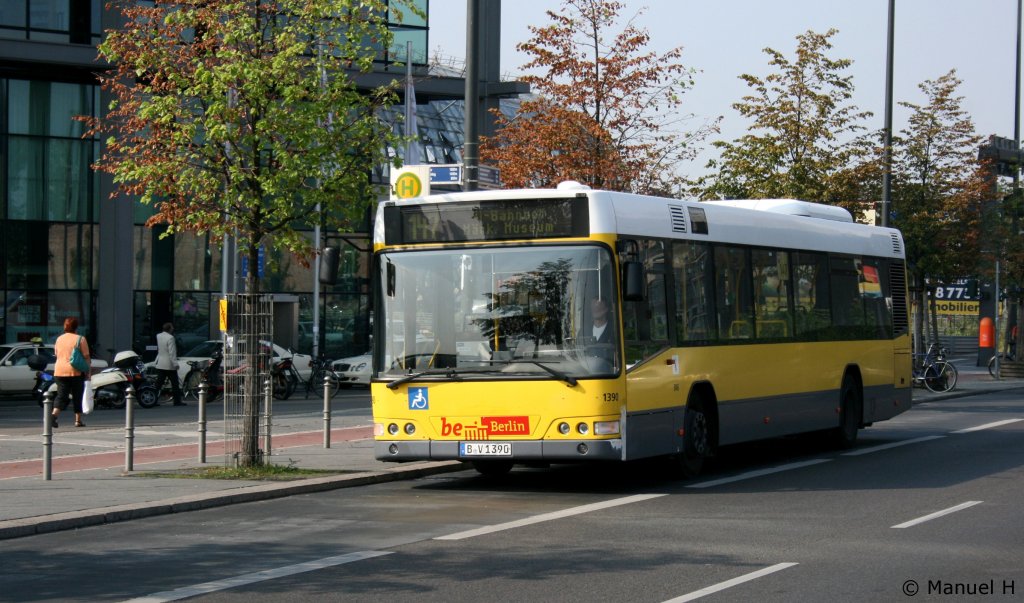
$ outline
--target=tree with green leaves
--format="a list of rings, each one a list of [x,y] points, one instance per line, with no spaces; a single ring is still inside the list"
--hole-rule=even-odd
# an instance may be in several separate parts
[[[962,107],[963,97],[956,95],[961,81],[953,70],[936,79],[925,81],[918,86],[925,98],[925,103],[900,102],[911,111],[907,126],[893,142],[893,217],[891,225],[901,230],[904,238],[909,266],[915,282],[922,284],[927,281],[945,283],[977,274],[981,250],[981,231],[983,202],[992,196],[993,190],[988,168],[977,157],[981,141],[968,114]],[[922,286],[917,303],[915,333],[921,334],[926,297]],[[923,337],[917,336],[918,345],[923,346]]]
[[[392,44],[386,15],[404,4],[401,0],[160,0],[144,3],[129,0],[112,0],[124,19],[122,27],[108,31],[98,53],[112,68],[99,76],[103,89],[113,98],[107,114],[89,121],[89,135],[106,135],[106,147],[96,167],[111,174],[120,194],[156,207],[148,225],[167,224],[167,234],[182,231],[236,236],[240,253],[255,267],[261,244],[311,257],[315,245],[302,230],[318,223],[342,229],[376,197],[367,177],[372,166],[388,162],[384,149],[401,144],[389,125],[379,119],[380,112],[397,101],[392,86],[360,91],[353,77],[371,71],[380,50]],[[243,432],[243,463],[257,460],[256,396],[247,394],[244,415],[253,428]],[[247,294],[260,290],[255,270],[249,270],[245,285]]]
[[[712,122],[687,133],[681,126],[692,117],[680,112],[683,94],[693,85],[693,72],[680,64],[681,46],[660,54],[644,50],[650,41],[648,32],[631,24],[619,27],[623,3],[609,0],[563,0],[560,12],[548,11],[549,25],[528,27],[534,36],[516,47],[532,58],[522,69],[541,72],[519,78],[529,83],[537,96],[524,100],[511,118],[496,112],[497,134],[482,143],[481,158],[500,167],[504,183],[512,187],[551,187],[564,180],[577,180],[597,188],[645,193],[674,194],[682,181],[675,171],[680,162],[693,157],[696,146],[715,126]]]
[[[732,142],[720,141],[713,143],[721,155],[709,163],[710,174],[698,180],[692,190],[700,198],[791,198],[841,205],[856,212],[861,210],[859,202],[866,199],[862,186],[875,171],[871,168],[872,147],[863,135],[864,123],[871,115],[850,103],[854,90],[852,76],[843,74],[852,64],[851,60],[830,58],[831,39],[838,31],[832,29],[823,34],[810,31],[797,36],[796,56],[791,59],[771,48],[764,49],[773,71],[764,77],[747,74],[740,75],[752,91],[732,107],[750,121],[749,133]]]

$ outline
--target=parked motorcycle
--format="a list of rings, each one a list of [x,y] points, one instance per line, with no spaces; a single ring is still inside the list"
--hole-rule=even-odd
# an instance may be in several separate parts
[[[273,364],[271,371],[271,377],[273,388],[273,394],[274,398],[284,400],[291,396],[296,389],[300,380],[299,375],[294,366],[292,358],[284,358]]]
[[[129,384],[133,386],[138,404],[144,408],[151,408],[158,405],[158,392],[154,385],[147,380],[145,373],[145,366],[141,359],[136,352],[130,350],[117,353],[114,358],[114,366],[93,375],[91,379],[94,392],[94,398],[96,406],[106,406],[119,409],[124,408],[126,403],[126,391]]]

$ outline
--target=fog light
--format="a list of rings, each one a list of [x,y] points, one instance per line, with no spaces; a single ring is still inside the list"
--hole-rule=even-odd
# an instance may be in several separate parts
[[[586,455],[589,451],[589,446],[585,443],[580,443],[577,447],[577,452],[582,455]]]
[[[397,424],[396,423],[392,423],[388,425],[388,433],[393,436],[398,434],[399,430],[399,428]]]
[[[586,435],[589,431],[589,427],[587,423],[581,422],[576,427],[579,434]]]
[[[397,444],[392,443],[391,445],[390,443],[389,450],[388,448],[390,454],[394,455],[398,453],[398,448]]]
[[[383,436],[385,432],[385,428],[383,423],[374,423],[374,436]]]
[[[569,423],[563,422],[558,425],[558,430],[560,434],[565,435],[569,434],[570,430]]]
[[[619,433],[619,421],[599,421],[594,423],[594,435],[615,435]]]
[[[404,430],[407,435],[412,435],[415,433],[416,429],[415,425],[411,423],[407,423],[404,427]]]

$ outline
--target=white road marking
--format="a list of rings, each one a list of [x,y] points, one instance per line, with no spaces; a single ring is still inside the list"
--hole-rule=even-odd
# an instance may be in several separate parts
[[[901,529],[911,527],[915,525],[962,510],[982,503],[984,501],[969,501],[944,510],[943,510],[912,520],[892,526],[891,528]]]
[[[828,462],[832,459],[816,459],[812,460],[788,464],[776,467],[752,471],[734,476],[697,483],[686,486],[688,488],[707,488],[734,482],[758,477],[819,464]]]
[[[390,551],[361,551],[268,570],[238,576],[175,589],[129,600],[125,603],[163,603],[173,601],[260,582],[289,576],[390,554]]]
[[[683,603],[697,599],[764,576],[798,565],[798,563],[790,562],[781,563],[726,581],[708,587],[682,596],[665,601],[664,603]]]
[[[1010,419],[999,421],[951,432],[953,434],[963,434],[998,427],[1005,425],[1010,424],[1024,420],[1020,418]]]
[[[468,530],[434,538],[436,540],[460,540],[501,531],[587,513],[595,511],[657,498],[668,494],[640,494],[566,509],[525,518],[505,523]]]
[[[868,448],[860,449],[849,452],[843,453],[843,456],[859,456],[898,447],[947,437],[944,435],[933,435],[913,439],[894,442]]]

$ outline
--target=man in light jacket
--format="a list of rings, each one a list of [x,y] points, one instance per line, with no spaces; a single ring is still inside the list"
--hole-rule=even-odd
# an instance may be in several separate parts
[[[155,365],[158,375],[155,386],[158,392],[162,391],[165,380],[169,378],[172,386],[173,397],[175,406],[185,406],[182,397],[178,374],[178,360],[172,322],[163,324],[163,331],[156,336],[158,350]]]

